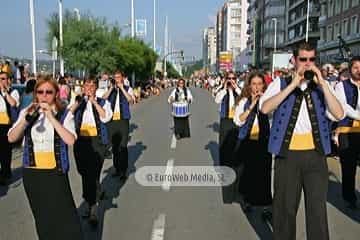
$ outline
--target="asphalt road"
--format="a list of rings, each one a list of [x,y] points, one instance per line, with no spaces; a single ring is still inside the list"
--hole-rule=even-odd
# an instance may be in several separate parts
[[[91,230],[86,222],[82,222],[87,240],[114,240],[123,239],[146,240],[197,240],[271,239],[271,227],[262,221],[259,208],[247,215],[242,210],[238,201],[228,204],[223,204],[222,187],[179,187],[169,185],[165,186],[147,187],[140,185],[135,179],[136,170],[145,166],[167,166],[168,171],[177,166],[212,166],[218,162],[218,133],[219,123],[217,106],[210,94],[202,89],[191,89],[194,97],[194,102],[191,107],[190,125],[191,129],[191,138],[173,141],[172,132],[173,123],[167,98],[171,90],[166,90],[158,97],[154,97],[145,100],[141,103],[132,107],[131,134],[131,140],[129,144],[129,177],[127,181],[122,183],[117,179],[112,177],[112,159],[105,160],[102,176],[102,185],[106,192],[106,199],[101,202],[99,212],[100,222],[98,230]],[[13,162],[14,180],[8,188],[0,188],[0,240],[16,239],[23,240],[33,240],[37,239],[32,215],[22,185],[20,164],[21,152],[17,151]],[[338,161],[328,158],[329,171],[328,217],[331,239],[358,240],[360,233],[360,211],[353,212],[344,208],[341,196],[341,187]],[[80,212],[84,210],[84,205],[81,198],[81,183],[72,160],[70,176],[73,195]],[[303,201],[299,208],[298,218],[297,239],[305,239]],[[358,174],[357,183],[359,192],[360,179]]]

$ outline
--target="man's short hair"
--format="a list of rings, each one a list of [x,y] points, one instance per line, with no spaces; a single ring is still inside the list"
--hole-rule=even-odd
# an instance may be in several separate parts
[[[2,74],[6,75],[7,78],[11,77],[10,76],[8,72],[2,71],[0,69],[0,75],[4,75]]]
[[[316,48],[315,46],[310,44],[311,43],[304,42],[300,44],[293,50],[293,54],[295,58],[299,55],[300,50],[310,51],[314,51],[316,55]]]
[[[126,77],[126,76],[124,72],[125,71],[123,71],[119,69],[118,69],[114,72],[114,75],[119,74],[120,74],[124,77]]]
[[[97,78],[93,76],[90,76],[86,78],[85,77],[84,84],[87,82],[93,82],[97,87],[98,85],[98,79]]]
[[[355,62],[360,62],[360,56],[355,56],[351,58],[350,64],[352,67]]]

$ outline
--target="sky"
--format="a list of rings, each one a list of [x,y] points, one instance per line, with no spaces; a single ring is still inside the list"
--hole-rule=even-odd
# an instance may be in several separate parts
[[[202,32],[204,28],[215,25],[217,12],[226,0],[156,0],[157,4],[156,35],[156,47],[164,47],[164,39],[165,17],[168,16],[169,31],[169,35],[176,50],[184,49],[185,56],[191,57],[192,56],[201,57],[202,51]],[[1,0],[0,28],[0,55],[4,55],[12,57],[22,57],[31,58],[32,54],[31,32],[29,20],[29,0]],[[131,0],[63,0],[63,9],[72,10],[77,7],[83,13],[90,13],[96,17],[106,17],[109,23],[118,23],[121,27],[131,21]],[[46,21],[52,13],[58,11],[58,0],[34,0],[35,16],[36,46],[37,50],[46,48],[45,39],[47,31]],[[134,0],[135,12],[135,18],[140,19],[147,19],[147,36],[144,40],[152,46],[153,40],[153,0]],[[131,29],[125,27],[123,32],[126,36],[131,33]]]

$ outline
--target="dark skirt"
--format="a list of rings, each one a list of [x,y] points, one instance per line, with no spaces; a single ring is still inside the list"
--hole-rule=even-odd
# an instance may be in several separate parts
[[[234,150],[237,142],[238,133],[239,131],[237,126],[233,123],[233,119],[226,119],[224,118],[220,120],[219,139],[219,161],[221,166],[234,166],[233,157]]]
[[[70,239],[79,240],[83,239],[80,220],[78,216],[76,207],[73,198],[67,174],[62,174],[52,170],[43,170],[24,168],[23,173],[23,182],[25,191],[34,217],[37,233],[40,240],[57,240]]]
[[[245,201],[253,205],[262,206],[270,205],[272,203],[271,186],[271,173],[272,159],[271,154],[268,153],[266,144],[260,144],[259,141],[250,140],[246,140],[241,143],[240,150],[238,153],[239,162],[241,162],[243,167],[242,173],[239,180],[239,188],[240,192],[243,196]]]
[[[179,136],[181,138],[189,138],[190,136],[189,118],[190,117],[174,117],[174,131],[175,135]]]

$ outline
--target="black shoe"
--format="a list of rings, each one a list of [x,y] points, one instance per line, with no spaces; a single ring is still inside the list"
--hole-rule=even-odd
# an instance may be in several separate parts
[[[89,225],[94,228],[96,228],[98,225],[98,219],[97,215],[98,207],[96,204],[94,205],[90,208],[90,216],[88,220]]]
[[[7,184],[6,178],[5,178],[2,176],[0,176],[0,186],[6,186]]]
[[[127,175],[126,173],[120,173],[119,178],[120,176],[120,181],[122,181],[126,180],[128,176]]]

